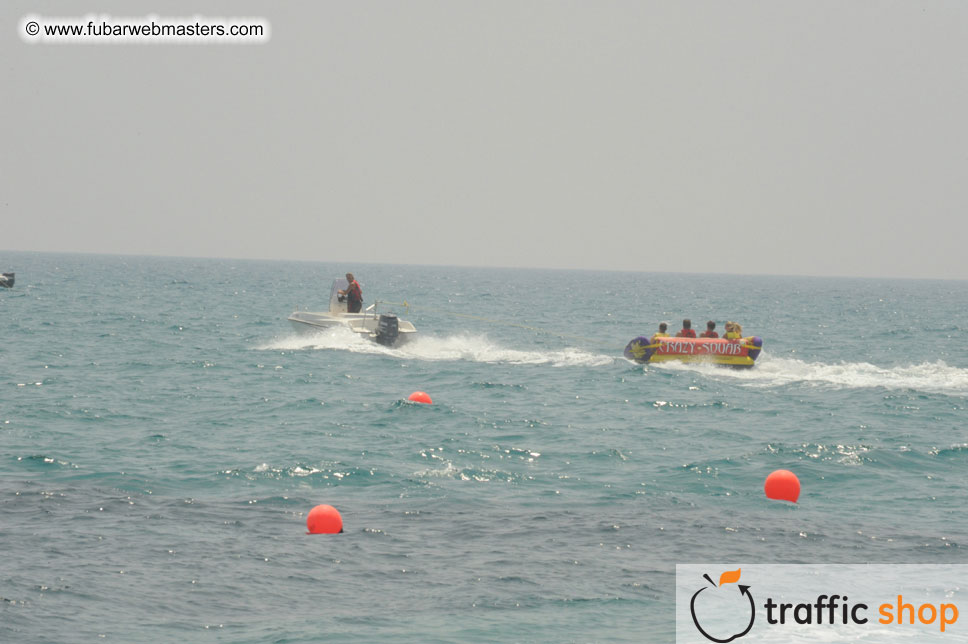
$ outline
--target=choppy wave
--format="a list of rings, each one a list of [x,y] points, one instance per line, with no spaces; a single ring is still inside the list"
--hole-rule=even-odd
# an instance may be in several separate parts
[[[940,360],[933,362],[890,367],[883,367],[864,362],[846,362],[830,364],[819,362],[808,362],[796,359],[780,358],[764,355],[753,369],[745,370],[724,369],[719,366],[676,363],[664,363],[658,368],[704,371],[717,378],[726,378],[740,381],[751,386],[779,386],[798,383],[809,385],[845,388],[883,388],[895,390],[909,390],[950,395],[968,396],[968,369],[951,366]]]
[[[485,336],[457,335],[442,337],[420,336],[399,347],[391,348],[382,346],[362,337],[348,329],[334,328],[310,335],[292,335],[276,339],[257,348],[263,350],[295,351],[300,350],[343,350],[357,353],[386,355],[407,359],[416,359],[430,361],[465,361],[496,364],[533,365],[546,364],[557,367],[593,367],[611,364],[616,359],[612,356],[589,352],[579,348],[567,347],[546,351],[530,351],[507,348],[490,340]]]

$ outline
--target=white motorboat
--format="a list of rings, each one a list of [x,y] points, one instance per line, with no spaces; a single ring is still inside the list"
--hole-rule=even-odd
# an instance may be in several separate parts
[[[347,288],[348,282],[343,278],[334,280],[331,288],[328,312],[311,312],[295,311],[287,318],[298,332],[313,332],[342,326],[385,346],[399,345],[415,337],[417,332],[412,323],[400,319],[393,313],[379,313],[377,309],[379,302],[374,303],[360,313],[348,313],[346,301],[338,292]]]
[[[15,273],[0,273],[0,287],[11,288],[14,286],[15,280]]]

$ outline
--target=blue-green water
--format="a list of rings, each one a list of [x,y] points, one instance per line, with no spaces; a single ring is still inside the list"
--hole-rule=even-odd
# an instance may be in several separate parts
[[[966,563],[968,349],[965,341],[968,282],[537,271],[5,253],[0,269],[18,273],[15,289],[0,292],[0,563],[0,641],[449,642],[668,642],[674,638],[674,574],[677,561]],[[745,333],[763,336],[765,353],[752,371],[681,365],[643,367],[620,357],[629,339],[684,317],[741,321]],[[420,339],[396,351],[339,332],[297,337],[285,319],[293,309],[323,309],[330,280],[348,270],[361,279],[366,300],[409,301]],[[796,472],[804,490],[797,506],[764,498],[763,479],[779,467]],[[341,510],[346,532],[335,536],[306,536],[305,514],[321,502]],[[405,402],[415,389],[430,393],[434,406]]]

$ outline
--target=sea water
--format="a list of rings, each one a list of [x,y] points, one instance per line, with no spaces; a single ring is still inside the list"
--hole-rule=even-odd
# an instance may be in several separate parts
[[[114,641],[119,642],[668,642],[674,640],[675,563],[740,560],[763,563],[966,563],[968,345],[966,338],[967,282],[526,270],[5,253],[1,269],[17,271],[16,288],[0,292],[0,642]],[[675,330],[684,316],[701,330],[707,320],[735,320],[764,341],[764,353],[751,370],[677,364],[641,366],[621,357],[626,342],[667,320]],[[366,306],[378,299],[417,326],[420,338],[400,348],[384,348],[341,329],[298,336],[285,320],[290,311],[325,309],[330,281],[349,270],[361,280]],[[780,468],[794,470],[803,488],[797,505],[764,498],[763,479]],[[346,530],[342,535],[306,535],[306,512],[324,502],[340,509]],[[432,395],[430,407],[405,400],[416,389]]]

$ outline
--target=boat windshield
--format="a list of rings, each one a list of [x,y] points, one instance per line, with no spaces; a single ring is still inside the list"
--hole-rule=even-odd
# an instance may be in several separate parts
[[[330,313],[347,313],[348,309],[345,300],[342,302],[339,301],[338,291],[346,289],[349,284],[345,278],[338,278],[333,281],[330,294],[329,305],[329,309]]]

